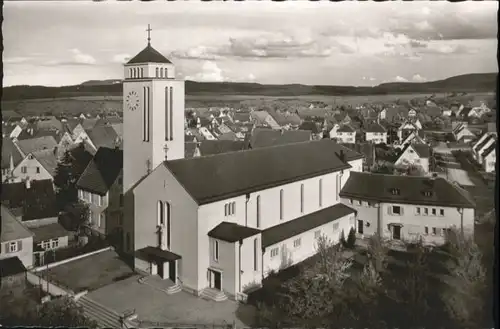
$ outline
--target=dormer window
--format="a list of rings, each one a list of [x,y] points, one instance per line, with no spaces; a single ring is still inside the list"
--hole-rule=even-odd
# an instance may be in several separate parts
[[[432,197],[433,193],[432,191],[424,191],[423,194],[425,197]]]
[[[400,189],[396,188],[393,188],[390,190],[392,195],[400,195]]]

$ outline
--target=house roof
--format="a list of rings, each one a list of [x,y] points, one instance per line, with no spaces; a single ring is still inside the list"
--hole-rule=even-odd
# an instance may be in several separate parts
[[[55,139],[58,144],[63,136],[63,132],[50,129],[45,129],[41,128],[43,129],[38,129],[34,131],[32,135],[18,136],[18,140],[24,139],[37,138],[51,136]]]
[[[30,182],[30,188],[27,188],[25,182],[2,184],[2,188],[1,199],[3,204],[9,208],[22,208],[22,220],[25,221],[39,219],[49,218],[58,216],[58,211],[56,203],[56,198],[53,186],[52,180],[49,179],[45,180],[34,180]]]
[[[22,119],[23,116],[20,114],[14,111],[10,110],[2,110],[0,113],[1,113],[2,119],[3,121],[7,121],[19,119]]]
[[[405,147],[404,151],[405,150],[410,147],[412,147],[420,158],[429,158],[430,156],[431,149],[429,145],[425,144],[415,143],[411,144],[409,144]]]
[[[33,234],[18,221],[13,213],[6,206],[2,204],[1,207],[1,215],[2,219],[1,223],[0,240],[2,242],[17,240],[31,237]],[[5,194],[4,190],[2,194]]]
[[[194,157],[198,143],[194,142],[185,142],[185,158],[190,158]]]
[[[268,247],[297,235],[341,218],[347,215],[358,212],[356,210],[340,203],[335,205],[306,215],[279,225],[273,226],[263,231],[262,232],[262,247],[264,248]]]
[[[337,131],[338,132],[345,132],[352,133],[357,131],[350,125],[346,124],[341,126],[340,126]]]
[[[0,278],[4,278],[22,273],[26,272],[26,268],[21,261],[17,256],[13,256],[15,257],[4,258],[6,259],[0,259]]]
[[[114,130],[119,137],[122,138],[123,136],[123,123],[115,123],[110,125]]]
[[[228,132],[224,133],[223,133],[218,136],[219,140],[233,141],[237,141],[239,140],[235,132],[231,131]]]
[[[56,167],[57,169],[58,160],[54,150],[44,150],[40,151],[34,152],[32,154],[49,173],[53,176],[55,175]]]
[[[148,45],[144,49],[131,59],[129,60],[127,64],[152,63],[165,63],[172,64],[172,62],[170,61],[159,52],[156,50],[148,43]]]
[[[2,169],[9,168],[10,166],[10,158],[12,155],[14,167],[15,166],[17,166],[24,158],[24,157],[21,153],[18,148],[14,143],[9,137],[3,137],[2,142],[2,147],[1,145],[2,150],[1,165]]]
[[[53,224],[44,225],[37,227],[30,228],[31,232],[34,234],[33,241],[35,243],[66,236],[69,236],[70,233],[62,226],[58,223],[51,223]]]
[[[276,130],[265,128],[255,128],[252,132],[249,142],[251,148],[259,148],[303,142],[311,140],[311,131],[305,130]]]
[[[185,135],[185,141],[186,143],[191,142],[195,142],[195,136],[191,135]]]
[[[22,152],[26,155],[30,153],[47,149],[53,150],[58,144],[55,139],[51,136],[43,136],[43,137],[21,140],[17,141],[17,144]]]
[[[52,129],[56,129],[60,131],[64,130],[63,129],[63,125],[62,122],[55,117],[53,116],[37,121],[35,126],[39,129],[48,129],[48,130]]]
[[[110,126],[97,126],[92,129],[87,131],[86,131],[89,138],[98,150],[101,147],[113,148],[118,145],[118,146],[122,145],[120,139],[114,128]]]
[[[373,149],[375,148],[374,144],[370,143],[356,143],[354,144],[350,143],[348,144],[344,143],[338,145],[349,150],[345,152],[347,161],[350,161],[352,159],[358,159],[364,156],[366,165],[371,166],[373,163]]]
[[[208,232],[208,236],[212,237],[212,238],[232,243],[242,240],[260,233],[262,232],[258,229],[257,229],[228,222],[222,222],[213,229]]]
[[[237,152],[232,152],[209,156],[169,161],[165,161],[164,165],[169,169],[180,183],[198,204],[205,204],[293,182],[328,173],[350,168],[350,165],[340,159],[335,152],[336,144],[330,140],[304,142]]]
[[[386,129],[381,125],[377,123],[373,123],[373,124],[368,125],[365,130],[368,132],[372,133],[373,132],[378,133],[382,133],[386,132]]]
[[[377,174],[361,172],[351,172],[350,176],[339,194],[341,197],[366,200],[371,200],[381,202],[395,202],[404,204],[429,205],[433,205],[451,207],[458,207],[475,208],[475,203],[467,197],[467,191],[459,191],[457,187],[443,178],[434,178],[415,176],[406,176]],[[392,189],[399,189],[399,195],[392,195]],[[432,191],[431,196],[425,196],[424,191]]]
[[[87,166],[85,170],[80,177],[76,184],[78,188],[84,190],[104,196],[116,180],[123,168],[123,151],[119,149],[114,149],[105,147],[101,147]]]
[[[246,149],[246,143],[242,141],[222,140],[204,140],[199,143],[199,148],[201,156],[213,155],[231,152],[240,151]]]
[[[290,125],[288,124],[297,126],[301,124],[302,120],[301,119],[296,113],[283,111],[268,111],[269,115],[281,126]]]
[[[496,149],[497,141],[496,141],[493,143],[487,148],[483,151],[481,155],[484,157],[489,155],[490,153]]]
[[[98,118],[88,118],[81,120],[80,123],[83,129],[85,130],[89,130],[94,128],[97,124],[99,120]]]
[[[475,148],[477,150],[481,150],[489,141],[490,143],[490,140],[494,139],[494,136],[493,135],[489,135]]]
[[[237,112],[233,113],[233,120],[236,122],[247,122],[251,121],[251,117],[249,112]]]
[[[76,176],[79,177],[84,171],[91,160],[92,160],[93,156],[87,149],[87,143],[80,143],[80,144],[68,151],[73,159],[72,163],[72,167]]]
[[[322,131],[321,130],[315,122],[311,121],[304,121],[299,127],[300,130],[310,131],[314,134],[317,134]]]

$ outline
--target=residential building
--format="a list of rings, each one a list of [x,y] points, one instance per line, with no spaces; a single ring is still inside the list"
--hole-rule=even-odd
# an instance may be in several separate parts
[[[247,140],[248,144],[247,147],[250,149],[273,146],[309,141],[312,139],[312,135],[311,131],[305,130],[275,130],[267,128],[255,128]]]
[[[476,135],[472,132],[471,132],[466,123],[461,123],[455,127],[452,132],[456,140],[462,142],[467,143],[475,139]]]
[[[1,249],[0,251],[0,295],[4,296],[10,294],[14,291],[23,292],[26,287],[26,268],[19,258],[17,257],[1,258]]]
[[[1,205],[1,227],[2,229],[0,233],[0,260],[10,259],[11,258],[16,257],[21,261],[25,268],[30,268],[33,264],[33,234],[25,227],[19,221],[6,206]],[[2,266],[2,271],[4,270]]]
[[[369,236],[377,233],[384,238],[411,242],[422,238],[425,244],[439,244],[445,243],[445,231],[453,227],[463,231],[467,235],[472,236],[474,231],[474,221],[475,205],[468,192],[443,178],[437,178],[375,174],[368,173],[352,172],[350,176],[340,193],[343,203],[358,211],[356,226],[357,233],[362,236]]]
[[[483,134],[479,139],[472,147],[472,154],[474,159],[480,164],[482,164],[482,153],[487,149],[493,144],[496,142],[496,135],[492,133],[486,132],[488,133]]]
[[[114,235],[121,236],[120,223],[122,219],[123,195],[123,151],[116,148],[101,147],[90,162],[76,183],[78,190],[79,199],[89,204],[91,227],[92,229],[102,235]]]
[[[70,232],[65,229],[62,225],[57,222],[47,224],[45,223],[37,225],[35,223],[31,223],[29,227],[28,227],[33,234],[33,255],[34,259],[33,262],[34,266],[39,266],[43,265],[54,256],[53,252],[59,249],[66,248],[69,246],[69,240]]]
[[[494,143],[493,143],[481,153],[483,168],[484,171],[489,173],[494,172],[496,172],[496,153],[497,141],[496,138]]]
[[[41,137],[29,139],[18,140],[16,143],[24,157],[25,156],[31,153],[44,150],[53,150],[57,147],[58,143],[53,136],[45,136]]]
[[[411,143],[405,145],[401,153],[397,159],[394,163],[397,166],[401,166],[405,167],[410,166],[417,166],[421,168],[424,173],[429,173],[429,161],[431,153],[431,148],[426,144]]]
[[[53,180],[54,178],[57,165],[57,149],[54,148],[30,153],[26,155],[22,161],[15,167],[11,174],[9,181],[13,183],[22,182],[29,180],[33,181],[40,180]]]
[[[20,162],[23,160],[24,156],[18,147],[11,139],[7,137],[3,137],[2,142],[2,155],[1,159],[2,179],[2,183],[7,183],[13,181],[13,172]]]
[[[370,124],[365,130],[365,141],[374,143],[375,144],[387,144],[387,131],[383,126],[378,123],[373,123],[375,124]]]
[[[400,143],[402,143],[408,136],[414,132],[418,132],[420,129],[416,126],[414,122],[407,120],[406,119],[399,127],[397,131],[397,135],[399,139]]]
[[[280,129],[281,127],[269,113],[270,112],[264,111],[251,111],[250,114],[255,125],[259,127],[268,127],[272,129]]]
[[[330,132],[330,138],[336,140],[340,143],[355,143],[356,141],[356,129],[355,129],[349,124],[345,124],[336,129],[337,130],[332,129]]]

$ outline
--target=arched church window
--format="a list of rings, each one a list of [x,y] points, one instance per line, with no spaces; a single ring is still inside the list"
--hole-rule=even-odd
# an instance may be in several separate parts
[[[133,78],[136,78],[136,68],[133,68]]]
[[[167,74],[167,70],[168,69],[164,68],[164,77],[167,78],[168,77]]]
[[[143,72],[143,68],[140,68],[140,77],[143,78],[144,77]]]
[[[164,214],[164,206],[162,201],[158,201],[158,210],[157,215],[158,219],[158,225],[164,225],[165,221]]]
[[[159,68],[156,68],[156,76],[158,79],[159,75]]]
[[[132,69],[129,69],[129,78],[132,78]]]

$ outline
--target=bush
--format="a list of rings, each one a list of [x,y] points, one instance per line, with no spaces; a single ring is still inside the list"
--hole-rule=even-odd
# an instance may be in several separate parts
[[[356,234],[354,228],[351,228],[351,230],[349,232],[346,243],[346,247],[350,249],[354,249],[355,247],[356,238]]]
[[[343,247],[347,247],[347,242],[345,236],[344,230],[342,230],[340,238],[340,242]]]

